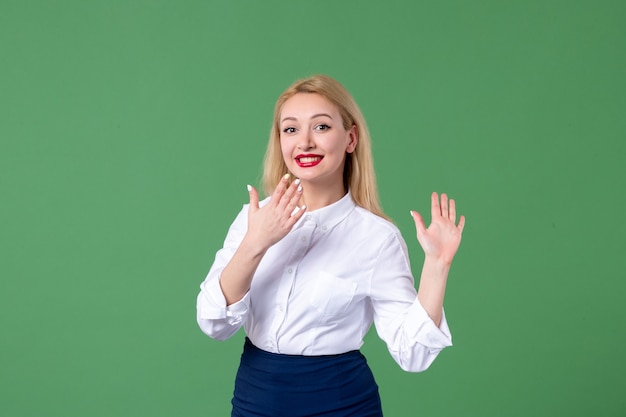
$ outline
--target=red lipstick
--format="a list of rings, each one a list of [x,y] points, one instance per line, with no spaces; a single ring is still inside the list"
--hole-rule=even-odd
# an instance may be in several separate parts
[[[315,166],[319,164],[323,158],[323,156],[314,154],[300,154],[295,157],[296,164],[300,167],[306,168]]]

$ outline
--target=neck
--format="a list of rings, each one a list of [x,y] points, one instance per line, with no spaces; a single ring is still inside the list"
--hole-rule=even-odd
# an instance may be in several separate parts
[[[332,204],[338,201],[345,196],[347,192],[343,186],[343,184],[339,184],[338,186],[330,187],[323,185],[319,185],[306,182],[303,181],[303,189],[302,204],[306,204],[308,211],[316,210]]]

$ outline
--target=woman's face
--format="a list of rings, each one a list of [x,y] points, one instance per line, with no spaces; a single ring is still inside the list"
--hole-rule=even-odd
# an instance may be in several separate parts
[[[279,119],[280,141],[283,158],[291,173],[305,182],[324,184],[331,186],[339,184],[343,185],[343,172],[346,154],[354,151],[358,138],[356,126],[352,126],[349,130],[345,129],[338,108],[323,96],[315,93],[298,93],[285,102],[282,108]]]

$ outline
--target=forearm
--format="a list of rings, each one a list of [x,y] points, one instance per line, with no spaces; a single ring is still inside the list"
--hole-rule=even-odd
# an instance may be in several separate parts
[[[443,314],[443,305],[450,264],[438,259],[426,256],[421,274],[418,291],[418,300],[436,325],[440,326]]]
[[[220,285],[228,306],[242,299],[249,290],[254,274],[264,255],[267,249],[253,243],[254,241],[245,237],[229,262],[224,268],[220,275]]]

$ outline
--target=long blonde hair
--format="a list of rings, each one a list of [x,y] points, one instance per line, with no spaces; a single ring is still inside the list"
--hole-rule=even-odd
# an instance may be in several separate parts
[[[343,177],[345,187],[350,190],[352,197],[356,204],[383,218],[388,219],[381,208],[378,195],[371,146],[371,138],[363,115],[357,104],[345,87],[331,77],[323,75],[316,75],[311,77],[298,80],[280,95],[276,102],[274,110],[274,117],[264,161],[263,186],[266,195],[270,195],[288,170],[282,155],[280,144],[280,113],[285,102],[298,93],[315,93],[324,97],[338,107],[344,126],[346,130],[356,126],[358,137],[357,145],[353,153],[346,153]]]

